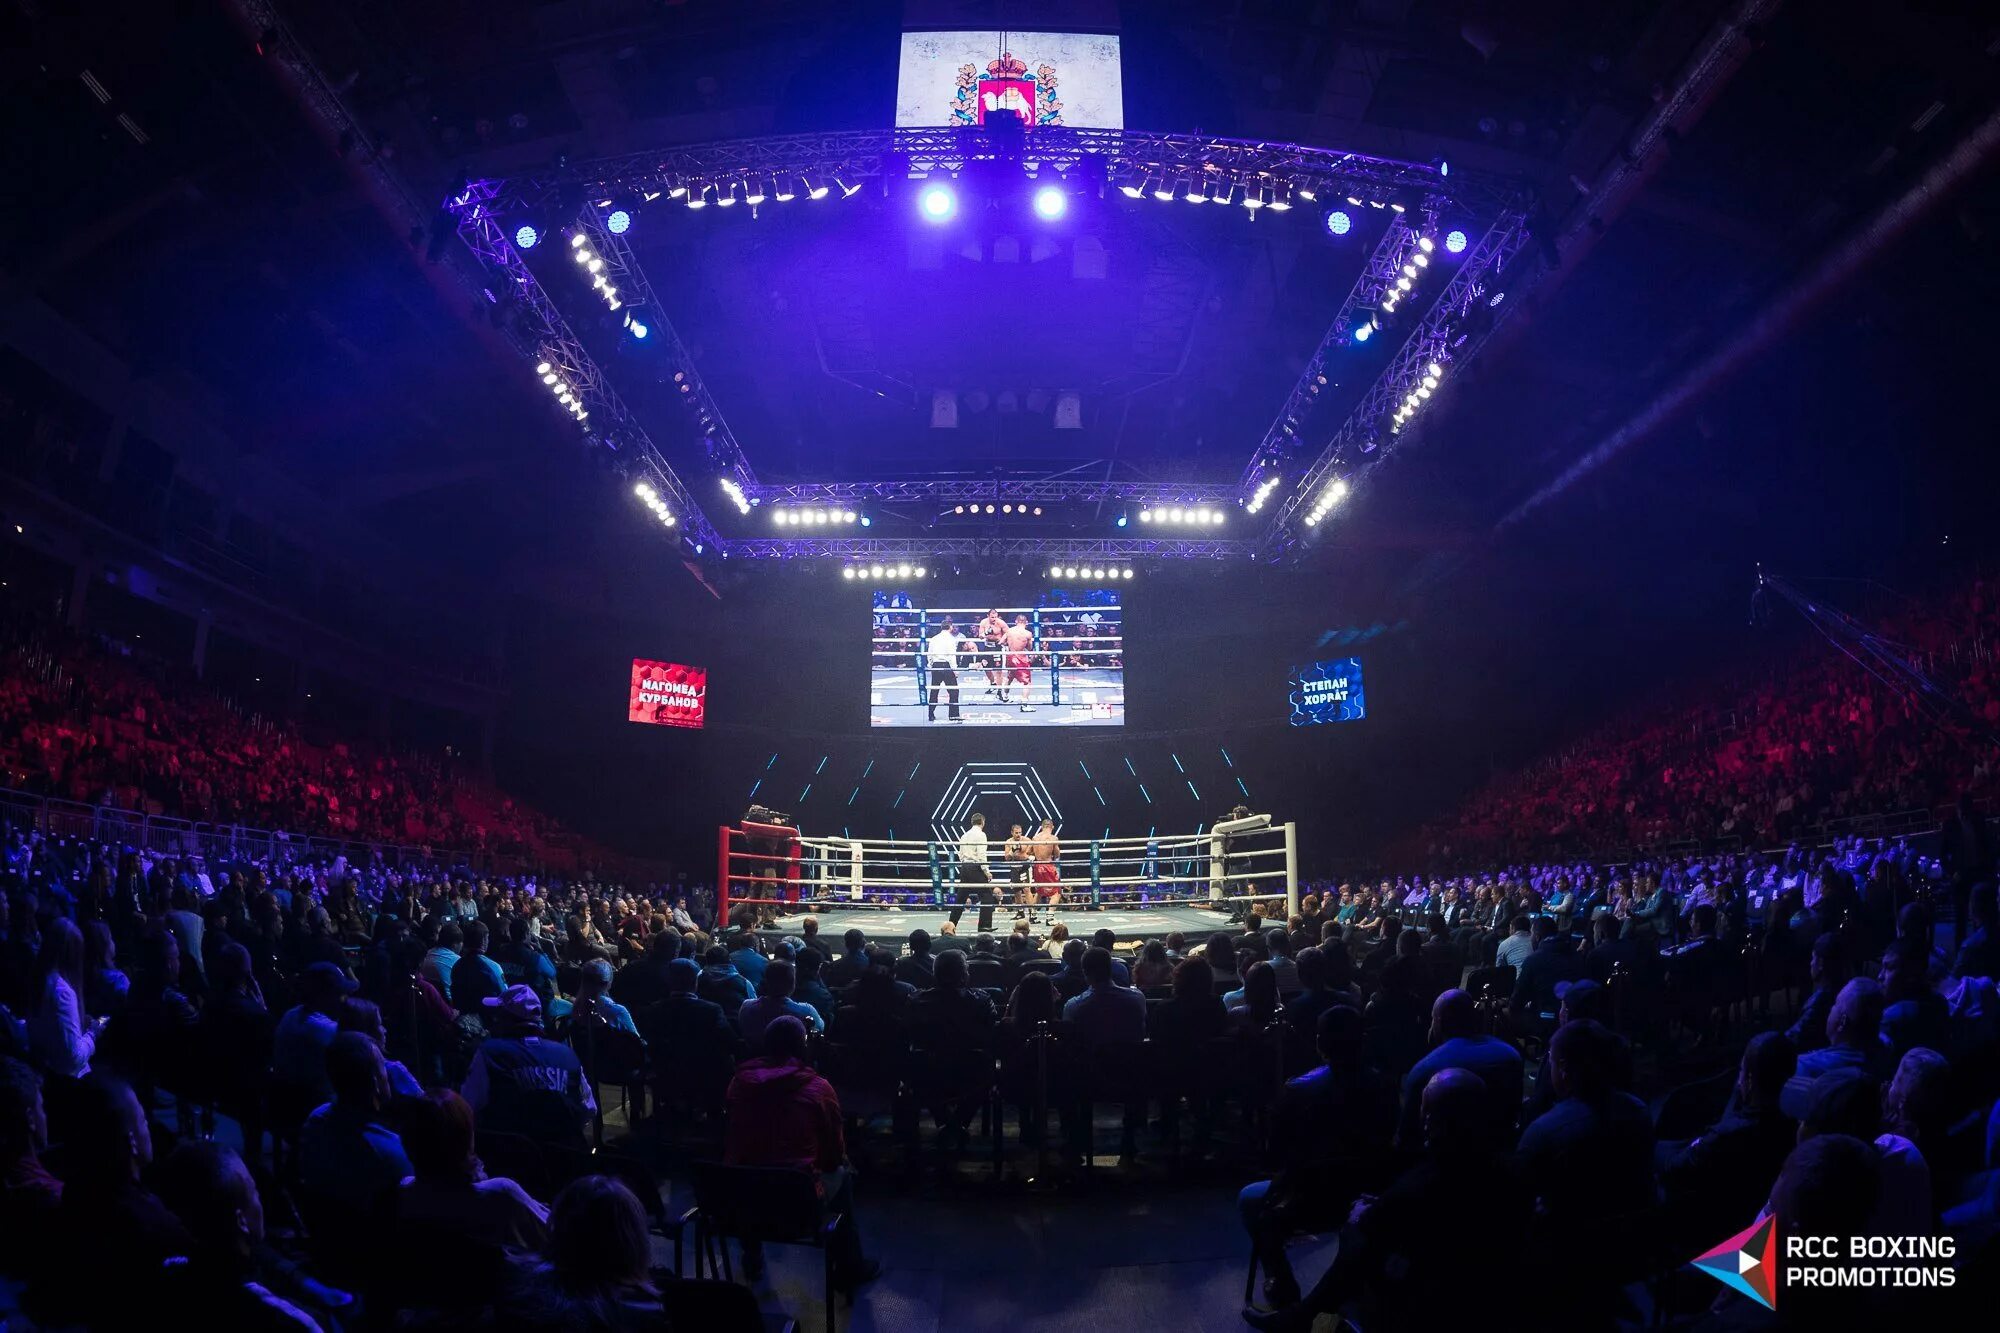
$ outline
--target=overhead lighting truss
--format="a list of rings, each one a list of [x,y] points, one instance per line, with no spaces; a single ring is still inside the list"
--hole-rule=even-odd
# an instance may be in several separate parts
[[[1491,318],[1468,322],[1465,317],[1477,307],[1487,307],[1491,283],[1531,241],[1524,213],[1510,212],[1502,214],[1466,253],[1460,267],[1365,394],[1286,497],[1264,535],[1265,558],[1278,559],[1298,549],[1308,529],[1319,525],[1303,521],[1316,510],[1323,519],[1332,507],[1323,504],[1336,480],[1346,483],[1339,496],[1342,500],[1355,488],[1362,475],[1398,447],[1409,442],[1424,416],[1417,413],[1401,424],[1395,418],[1414,390],[1422,388],[1432,363],[1447,366],[1469,360],[1518,301],[1499,308]]]
[[[1237,488],[1227,484],[1201,484],[1052,477],[1048,478],[995,479],[991,478],[780,484],[761,484],[746,488],[746,494],[760,504],[852,505],[861,503],[967,505],[1037,505],[1123,503],[1146,505],[1230,506],[1237,498]]]
[[[785,560],[806,559],[889,560],[936,563],[956,559],[962,561],[1021,561],[1032,567],[1056,561],[1134,561],[1249,560],[1258,553],[1258,543],[1251,541],[1068,537],[1059,536],[889,537],[808,537],[725,539],[720,544],[721,555],[728,560]]]

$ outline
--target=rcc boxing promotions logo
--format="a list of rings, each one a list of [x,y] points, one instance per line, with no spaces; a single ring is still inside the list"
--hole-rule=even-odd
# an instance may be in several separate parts
[[[1767,1217],[1694,1259],[1694,1265],[1736,1290],[1774,1310],[1778,1279],[1777,1268],[1778,1242],[1774,1217]]]

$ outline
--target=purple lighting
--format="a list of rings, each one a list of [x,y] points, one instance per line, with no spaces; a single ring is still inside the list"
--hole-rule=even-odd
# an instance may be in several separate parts
[[[919,194],[919,207],[922,214],[928,221],[939,222],[947,220],[956,212],[956,201],[954,193],[948,186],[941,184],[931,184],[924,187]]]
[[[1060,187],[1050,185],[1038,188],[1033,197],[1033,207],[1037,215],[1046,220],[1060,219],[1067,211],[1067,197]]]

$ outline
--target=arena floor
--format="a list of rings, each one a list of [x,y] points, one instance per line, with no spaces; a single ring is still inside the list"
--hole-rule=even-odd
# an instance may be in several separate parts
[[[1086,936],[1100,928],[1111,928],[1121,941],[1160,938],[1176,930],[1202,937],[1228,926],[1228,914],[1200,906],[1166,905],[1147,907],[1117,906],[1094,911],[1086,905],[1064,905],[1052,910],[1036,907],[1032,918],[1036,935],[1045,935],[1053,922],[1065,922],[1074,936]],[[850,927],[862,929],[873,941],[900,939],[919,927],[937,936],[949,919],[950,907],[922,907],[840,908],[814,909],[822,937],[836,942]],[[1008,903],[995,907],[994,928],[997,933],[1008,933],[1024,909]],[[799,934],[802,915],[781,918],[777,926],[761,932],[768,938]],[[978,907],[967,906],[959,931],[964,936],[977,935]]]

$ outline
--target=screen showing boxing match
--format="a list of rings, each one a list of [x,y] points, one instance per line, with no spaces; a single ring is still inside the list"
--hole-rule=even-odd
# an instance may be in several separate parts
[[[896,127],[978,126],[996,111],[1014,112],[1028,126],[1123,129],[1122,67],[1119,38],[1114,35],[984,30],[904,32],[897,89]]]
[[[704,668],[644,659],[633,659],[628,697],[628,721],[653,725],[698,729],[705,723],[706,672]]]
[[[1361,661],[1354,657],[1295,667],[1290,678],[1290,726],[1301,726],[1362,720],[1366,715]]]
[[[873,610],[870,685],[871,727],[1028,727],[1123,726],[1125,716],[1123,612],[1113,594],[1051,595],[1035,606],[961,595],[927,606],[905,593],[877,593]]]

